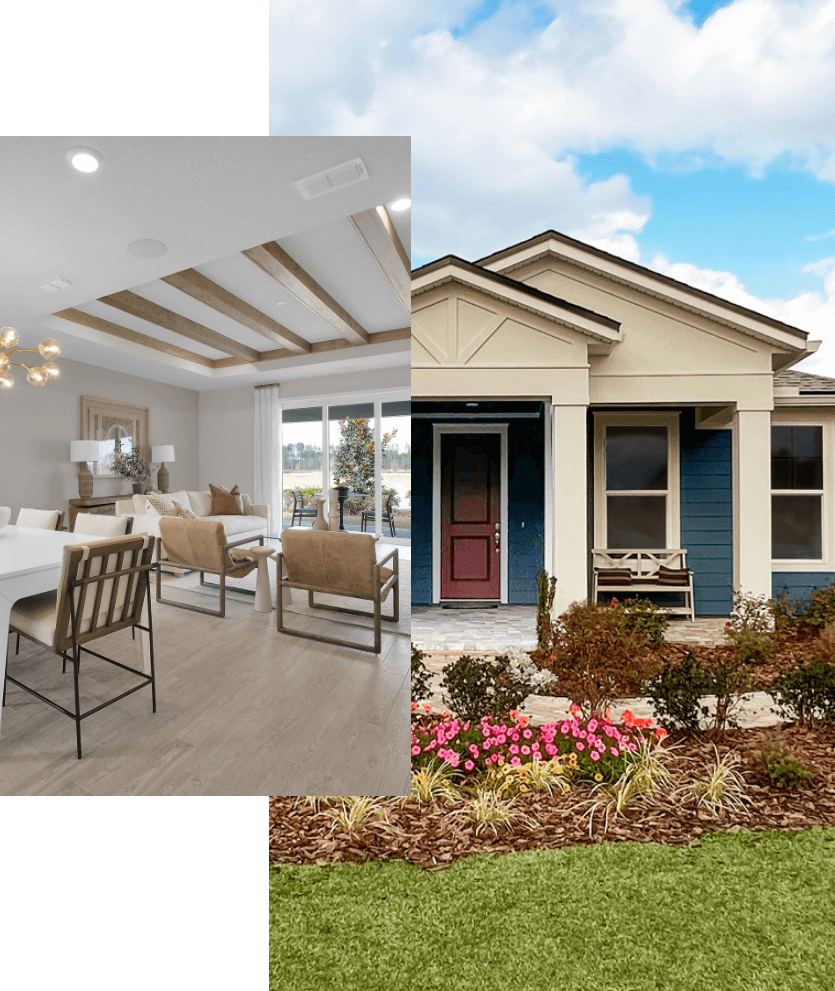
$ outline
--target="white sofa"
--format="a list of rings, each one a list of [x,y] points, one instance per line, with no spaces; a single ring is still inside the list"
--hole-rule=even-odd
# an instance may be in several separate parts
[[[254,540],[270,535],[269,506],[253,504],[250,513],[245,515],[221,515],[211,516],[212,497],[209,491],[181,491],[164,494],[170,499],[189,509],[199,518],[206,518],[223,523],[227,541],[234,542],[250,537]],[[133,499],[117,500],[115,509],[116,515],[127,515],[133,518],[133,533],[143,532],[151,534],[156,537],[160,536],[159,525],[160,515],[149,505],[144,495],[134,495]]]

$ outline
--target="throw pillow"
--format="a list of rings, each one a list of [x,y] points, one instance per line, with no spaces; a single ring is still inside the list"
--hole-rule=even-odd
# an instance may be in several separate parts
[[[245,515],[252,515],[252,504],[250,496],[246,494],[242,494],[241,496],[243,503],[243,510]]]
[[[174,515],[185,519],[198,519],[198,517],[189,509],[183,506],[178,502],[175,499],[173,503],[175,510]]]
[[[165,495],[161,493],[150,493],[145,496],[147,503],[161,516],[172,516],[176,515],[174,503]]]
[[[210,484],[210,489],[212,497],[212,506],[210,515],[244,515],[243,501],[236,484],[232,490]]]
[[[659,567],[658,576],[658,584],[683,585],[689,585],[689,569],[671,569],[662,565]]]

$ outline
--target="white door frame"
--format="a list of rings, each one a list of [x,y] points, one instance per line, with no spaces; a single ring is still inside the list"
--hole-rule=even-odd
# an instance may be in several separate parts
[[[441,438],[443,434],[465,434],[492,433],[500,435],[500,557],[500,603],[507,603],[508,595],[507,524],[508,518],[508,472],[507,468],[508,424],[468,423],[434,423],[433,428],[433,531],[432,541],[433,561],[433,604],[441,604],[441,597]]]

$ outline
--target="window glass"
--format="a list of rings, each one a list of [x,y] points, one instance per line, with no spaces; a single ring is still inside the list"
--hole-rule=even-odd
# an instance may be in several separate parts
[[[822,553],[821,495],[772,495],[772,557],[777,560],[792,559],[821,560]]]
[[[323,493],[322,445],[322,407],[317,407],[284,410],[282,416],[282,442],[284,509],[283,526],[298,525],[310,526],[312,519],[310,513],[302,514],[301,510],[315,509],[314,495]]]
[[[793,489],[819,489],[823,488],[822,426],[774,426],[772,430],[771,487],[778,490]]]
[[[663,490],[667,489],[668,475],[667,463],[668,455],[667,428],[663,426],[609,426],[606,430],[605,452],[606,458],[606,490]]]
[[[666,496],[608,496],[607,501],[607,547],[613,549],[635,548],[660,549],[666,547]]]

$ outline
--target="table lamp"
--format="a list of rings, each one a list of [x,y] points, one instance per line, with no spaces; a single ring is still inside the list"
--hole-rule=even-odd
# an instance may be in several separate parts
[[[92,497],[93,485],[93,476],[86,462],[100,462],[99,442],[95,440],[78,440],[71,442],[71,453],[70,458],[71,462],[80,462],[78,476],[79,498],[88,499]]]
[[[160,492],[167,493],[169,490],[169,474],[164,463],[171,463],[175,461],[174,447],[171,445],[158,445],[152,447],[151,462],[160,462],[160,466],[158,472],[158,488]]]

